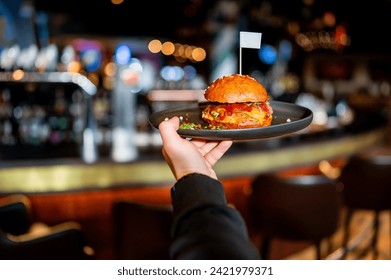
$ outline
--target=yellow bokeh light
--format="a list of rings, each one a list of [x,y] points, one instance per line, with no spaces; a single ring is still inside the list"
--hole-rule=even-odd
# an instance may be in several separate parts
[[[104,70],[105,75],[110,77],[114,77],[116,73],[116,67],[115,63],[111,62],[110,62],[105,65]]]
[[[109,76],[105,77],[104,77],[102,81],[102,84],[105,89],[112,90],[115,86],[115,78],[111,77],[107,77]]]
[[[189,59],[192,57],[193,47],[191,46],[185,45],[185,57]]]
[[[68,72],[76,73],[80,71],[81,70],[81,66],[79,62],[75,61],[73,61],[69,63],[67,69]]]
[[[332,12],[329,11],[324,13],[323,18],[324,24],[331,27],[335,25],[336,21],[336,18],[333,12]]]
[[[202,48],[197,48],[193,49],[191,57],[192,57],[192,59],[198,62],[205,60],[206,56],[206,51]]]
[[[178,53],[180,53],[182,46],[181,44],[177,43],[175,43],[174,46],[175,46],[175,50],[173,54],[173,56],[177,57],[177,56],[181,55]]]
[[[153,53],[157,53],[161,51],[162,49],[162,45],[160,41],[156,39],[149,41],[148,47],[149,51]]]
[[[123,3],[125,1],[123,0],[111,0],[111,3],[115,5],[118,5]]]
[[[185,50],[183,45],[181,44],[176,44],[176,47],[175,56],[179,57],[183,57]]]
[[[174,53],[175,49],[175,47],[173,43],[171,42],[165,42],[164,44],[163,42],[162,49],[162,53],[166,55],[172,55]]]
[[[294,36],[300,32],[300,25],[296,22],[288,22],[287,27],[286,27],[288,32],[290,32],[288,33]]]
[[[203,61],[206,57],[206,52],[203,48],[179,43],[174,43],[170,41],[165,42],[162,44],[159,40],[155,39],[148,42],[148,47],[149,51],[153,53],[158,53],[160,50],[165,56],[173,55],[178,62],[185,62],[186,60],[190,60],[193,62],[198,62]]]
[[[24,71],[19,69],[20,70],[15,70],[12,74],[12,78],[15,80],[19,80],[23,79],[24,75]]]

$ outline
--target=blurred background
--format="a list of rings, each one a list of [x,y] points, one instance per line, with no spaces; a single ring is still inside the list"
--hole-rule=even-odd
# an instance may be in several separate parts
[[[234,143],[225,160],[215,168],[227,187],[227,198],[245,215],[250,181],[255,174],[287,168],[294,169],[310,164],[310,170],[336,173],[348,157],[364,148],[381,143],[390,143],[391,49],[389,35],[391,0],[379,0],[348,2],[333,0],[190,0],[158,1],[112,0],[0,0],[0,195],[26,193],[32,201],[35,219],[51,225],[73,219],[83,225],[89,243],[97,253],[96,258],[116,258],[112,243],[115,227],[111,227],[113,202],[126,198],[147,202],[169,204],[169,191],[173,178],[161,155],[161,138],[149,121],[150,115],[164,109],[195,104],[203,100],[203,92],[209,83],[223,75],[241,72],[252,76],[265,86],[272,100],[290,102],[307,107],[314,113],[310,127],[296,133],[282,137]],[[240,62],[239,31],[262,33],[261,49],[243,49]],[[292,250],[287,253],[276,257],[281,258],[291,254]]]
[[[340,1],[297,0],[293,1],[236,1],[232,0],[206,1],[201,0],[158,2],[118,0],[81,1],[17,0],[1,0],[0,5],[1,32],[0,36],[1,68],[6,74],[18,70],[38,75],[23,75],[24,72],[13,72],[15,76],[11,79],[4,74],[2,80],[1,146],[7,146],[1,154],[1,158],[48,157],[74,157],[80,154],[87,161],[96,161],[97,153],[114,158],[120,153],[118,162],[131,160],[137,156],[137,151],[115,152],[115,145],[127,145],[114,139],[128,137],[129,145],[153,145],[156,140],[151,134],[148,116],[154,111],[164,109],[175,101],[185,102],[200,98],[200,92],[212,81],[222,75],[239,72],[239,63],[243,74],[249,74],[264,84],[272,98],[278,100],[297,101],[313,108],[328,107],[317,113],[315,121],[322,125],[329,121],[324,115],[334,114],[343,121],[350,122],[346,100],[353,94],[390,95],[389,44],[385,31],[391,4],[389,0],[376,0],[361,5],[341,5]],[[241,62],[239,62],[239,31],[262,32],[262,41],[260,50],[244,49]],[[68,81],[64,77],[48,78],[50,72],[61,72],[69,74]],[[75,81],[75,73],[87,78],[84,86]],[[97,145],[80,152],[82,142]],[[136,139],[128,133],[129,128],[139,133]],[[65,145],[66,149],[51,148]],[[33,155],[38,146],[43,148]],[[36,95],[24,95],[34,91]],[[47,85],[56,82],[61,85]],[[9,91],[18,91],[11,95]]]

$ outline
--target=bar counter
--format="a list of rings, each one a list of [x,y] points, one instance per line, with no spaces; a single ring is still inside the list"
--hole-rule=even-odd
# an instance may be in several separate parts
[[[95,190],[117,187],[130,187],[170,185],[174,182],[173,177],[161,154],[161,145],[140,149],[138,158],[132,162],[120,163],[114,162],[108,158],[101,158],[98,162],[91,164],[84,163],[81,159],[66,159],[19,161],[2,162],[0,168],[0,175],[1,193],[42,193]],[[235,142],[229,152],[216,164],[215,169],[220,179],[227,179],[236,177],[251,176],[255,174],[279,169],[283,169],[317,163],[322,160],[331,160],[345,157],[359,150],[383,141],[387,135],[388,127],[387,123],[374,126],[359,125],[322,130],[313,130],[311,126],[301,131],[284,136],[260,140],[256,140]]]

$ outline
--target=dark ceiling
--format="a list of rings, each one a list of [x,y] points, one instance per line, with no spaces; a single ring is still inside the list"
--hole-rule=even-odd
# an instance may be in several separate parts
[[[91,33],[116,36],[154,36],[179,37],[178,29],[188,27],[196,39],[200,36],[197,32],[202,32],[201,27],[210,16],[214,6],[218,0],[174,0],[168,1],[126,0],[120,5],[112,5],[110,0],[34,0],[36,11],[46,11],[51,15],[65,14],[69,17],[56,32],[73,33]],[[303,0],[245,0],[240,2],[244,7],[259,6],[263,3],[271,3],[274,14],[287,19],[293,19],[305,22],[308,18],[318,16],[328,9],[335,12],[338,21],[346,23],[352,39],[352,48],[368,52],[380,52],[389,54],[390,46],[387,32],[390,26],[391,0],[380,0],[345,2],[338,0],[314,0],[309,13]],[[248,13],[248,9],[243,9],[244,14]],[[194,12],[190,16],[189,11]]]
[[[184,7],[188,1],[133,1],[126,0],[120,5],[115,5],[111,4],[110,0],[67,0],[63,1],[41,0],[35,0],[36,9],[48,12],[52,15],[55,14],[64,14],[69,15],[72,20],[63,26],[62,31],[70,33],[77,31],[87,33],[93,33],[117,36],[144,36],[155,35],[170,36],[174,35],[177,27],[186,19],[183,14]]]

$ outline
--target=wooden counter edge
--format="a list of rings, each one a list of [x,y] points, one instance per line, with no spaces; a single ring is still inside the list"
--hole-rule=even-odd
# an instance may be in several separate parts
[[[0,169],[0,193],[32,193],[76,191],[89,189],[93,190],[118,186],[145,186],[174,184],[174,179],[166,163],[162,160],[135,162],[117,164],[113,163],[62,165],[21,167],[12,167]],[[381,129],[362,134],[347,136],[327,141],[302,145],[266,151],[257,151],[253,153],[238,153],[224,156],[215,166],[215,170],[220,178],[248,175],[274,170],[319,162],[321,160],[347,156],[366,147],[379,143],[384,139],[385,131]]]

